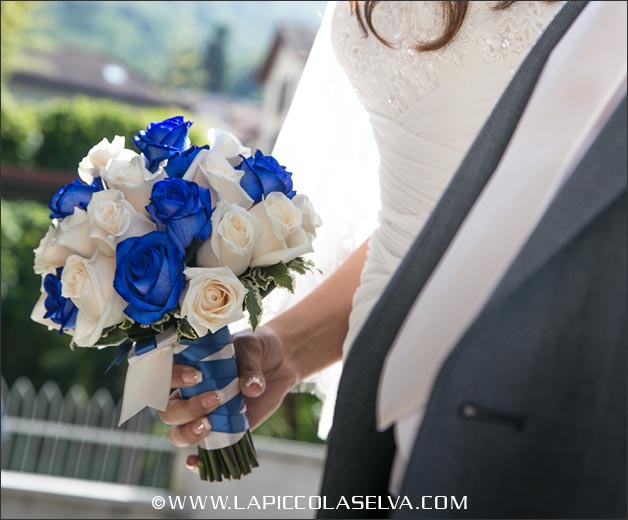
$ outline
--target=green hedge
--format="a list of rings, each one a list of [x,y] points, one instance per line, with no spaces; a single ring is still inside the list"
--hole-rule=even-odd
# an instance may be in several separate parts
[[[2,104],[0,146],[2,161],[23,166],[39,166],[45,168],[60,170],[76,170],[79,161],[87,154],[89,149],[104,137],[111,140],[114,135],[122,135],[126,137],[127,148],[133,148],[131,137],[150,122],[179,114],[185,115],[189,119],[195,119],[178,108],[139,108],[116,102],[83,97],[79,97],[37,104],[18,103],[12,100]],[[206,127],[197,121],[190,131],[191,142],[203,144],[206,140],[205,133]]]

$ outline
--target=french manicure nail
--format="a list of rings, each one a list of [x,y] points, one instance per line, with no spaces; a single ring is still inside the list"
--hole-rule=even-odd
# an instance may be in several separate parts
[[[203,397],[201,401],[201,404],[203,407],[208,409],[213,407],[222,400],[222,393],[219,391],[215,391],[210,394]]]
[[[261,377],[257,376],[250,376],[245,383],[245,386],[248,387],[252,386],[254,384],[258,385],[262,389],[263,385]]]
[[[197,435],[200,435],[210,430],[211,427],[209,421],[205,418],[198,422],[193,428],[193,432]]]
[[[182,372],[182,379],[185,383],[189,384],[201,382],[202,378],[202,374],[199,370],[189,369]]]

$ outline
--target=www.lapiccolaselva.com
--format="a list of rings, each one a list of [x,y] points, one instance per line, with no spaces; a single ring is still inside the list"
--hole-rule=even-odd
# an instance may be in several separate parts
[[[422,510],[467,510],[467,496],[460,497],[439,495],[434,497],[428,495],[413,499],[407,496],[373,496],[375,495],[341,497],[333,500],[323,496],[285,495],[268,495],[247,497],[215,495],[172,495],[164,496],[158,495],[152,498],[152,508],[159,510],[165,509],[180,510],[188,509],[197,510],[304,510],[319,510],[323,509],[334,510],[399,510],[403,509]]]

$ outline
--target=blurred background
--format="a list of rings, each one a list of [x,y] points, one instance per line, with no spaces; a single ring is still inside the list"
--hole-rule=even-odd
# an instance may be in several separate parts
[[[281,2],[189,1],[1,1],[1,166],[2,188],[1,217],[1,375],[3,420],[2,447],[2,517],[131,517],[168,516],[168,511],[156,512],[149,505],[155,489],[202,494],[316,494],[324,448],[315,433],[321,405],[313,395],[290,394],[281,409],[255,433],[262,467],[240,485],[226,484],[210,490],[183,468],[184,452],[174,450],[167,444],[164,427],[152,411],[145,411],[122,428],[116,428],[125,367],[103,374],[115,353],[79,349],[71,354],[66,337],[57,336],[28,319],[38,295],[40,280],[32,271],[33,253],[49,224],[47,202],[57,189],[75,178],[78,161],[102,138],[122,134],[129,138],[149,122],[181,113],[195,122],[191,132],[192,143],[204,143],[207,129],[213,126],[233,132],[246,144],[270,153],[287,111],[325,9],[324,1]],[[202,517],[224,517],[227,513],[197,512]]]

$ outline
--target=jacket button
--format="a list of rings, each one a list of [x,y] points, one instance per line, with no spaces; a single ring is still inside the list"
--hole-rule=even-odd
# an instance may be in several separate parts
[[[478,414],[478,409],[476,406],[467,403],[463,405],[461,411],[462,411],[462,415],[466,418],[473,418],[477,416]]]

